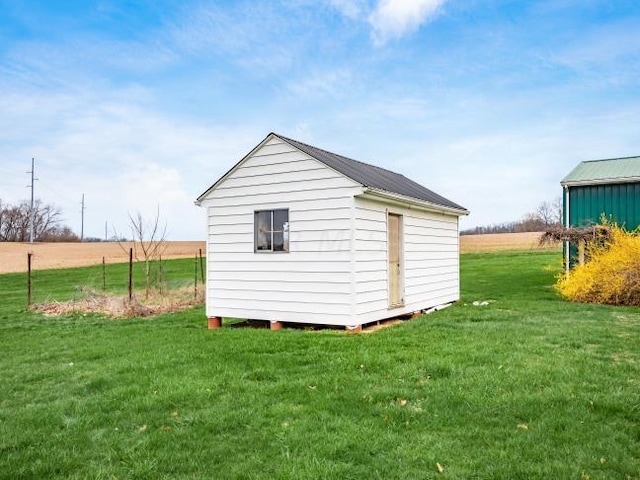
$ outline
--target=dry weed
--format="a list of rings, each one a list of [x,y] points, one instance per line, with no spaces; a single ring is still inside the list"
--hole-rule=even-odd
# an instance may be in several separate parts
[[[82,294],[82,298],[62,302],[54,301],[33,305],[31,309],[46,316],[61,316],[71,314],[99,314],[119,319],[154,316],[159,314],[176,312],[200,305],[204,302],[204,287],[200,285],[195,293],[193,286],[161,291],[151,290],[148,299],[139,298],[135,296],[130,302],[128,295],[112,295],[85,288],[78,289]]]

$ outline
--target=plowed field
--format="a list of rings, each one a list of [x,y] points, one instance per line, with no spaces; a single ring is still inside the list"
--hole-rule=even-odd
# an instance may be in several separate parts
[[[473,235],[464,235],[460,237],[461,253],[480,253],[498,251],[536,251],[540,250],[553,251],[561,251],[561,244],[539,247],[539,239],[543,232],[525,232],[523,233],[508,233]]]
[[[24,243],[2,242],[0,246],[0,273],[22,272],[27,270],[27,254],[32,252],[32,269],[36,270],[87,266],[100,264],[104,256],[106,263],[121,263],[128,262],[128,251],[130,244],[126,242],[121,244],[113,243]],[[201,249],[205,250],[205,243],[196,241],[176,241],[167,243],[167,248],[163,255],[163,259],[194,257]]]
[[[18,272],[27,271],[27,253],[33,253],[32,262],[32,269],[47,269],[76,267],[100,264],[104,256],[106,263],[122,263],[128,261],[128,243],[123,243],[122,247],[116,243],[44,243],[40,244],[16,243],[0,243],[0,273]],[[463,235],[460,240],[462,253],[477,253],[497,251],[520,250],[539,250],[538,241],[540,233],[534,232],[521,233],[492,234],[478,235]],[[196,241],[174,241],[168,242],[168,248],[163,255],[164,259],[193,257],[201,249],[205,250],[205,243]],[[558,250],[559,246],[543,248],[547,250]]]

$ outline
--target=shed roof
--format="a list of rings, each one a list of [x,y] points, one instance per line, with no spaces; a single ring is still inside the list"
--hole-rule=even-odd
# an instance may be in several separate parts
[[[321,149],[275,133],[270,133],[253,151],[241,160],[202,194],[197,198],[196,203],[198,204],[257,149],[270,139],[275,137],[308,155],[321,163],[367,188],[378,191],[385,192],[416,200],[421,203],[427,203],[435,206],[439,206],[465,214],[469,213],[465,208],[443,197],[421,185],[397,173]]]
[[[589,185],[611,183],[623,183],[640,182],[640,156],[630,157],[598,160],[584,161],[579,164],[561,181],[561,185],[566,186]]]
[[[365,187],[392,193],[434,204],[458,210],[466,210],[465,208],[453,202],[400,174],[318,148],[278,134],[274,134],[279,138],[305,153]]]

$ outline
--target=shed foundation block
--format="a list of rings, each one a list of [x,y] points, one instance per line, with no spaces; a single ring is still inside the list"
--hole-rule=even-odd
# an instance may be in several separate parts
[[[222,318],[220,317],[208,317],[208,329],[210,330],[214,329],[215,330],[220,329],[222,324]]]
[[[279,330],[283,328],[283,323],[279,321],[271,321],[270,324],[270,329],[273,330]]]

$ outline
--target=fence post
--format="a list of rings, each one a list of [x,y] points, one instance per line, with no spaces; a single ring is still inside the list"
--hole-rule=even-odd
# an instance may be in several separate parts
[[[131,303],[133,296],[133,248],[130,248],[129,255],[129,287],[128,285],[129,291],[129,300]]]
[[[194,260],[194,299],[198,298],[197,297],[197,293],[198,275],[198,256],[196,253]]]
[[[32,303],[32,281],[31,277],[32,261],[32,253],[28,253],[27,256],[28,271],[27,272],[27,307],[30,307]]]
[[[586,240],[582,239],[581,238],[578,242],[578,247],[579,265],[584,265],[585,261],[585,254]]]
[[[204,286],[205,282],[205,273],[203,259],[202,250],[200,247],[199,251],[200,263],[201,277],[202,283]]]
[[[103,292],[106,291],[106,267],[105,258],[103,255],[102,260],[102,268]]]

